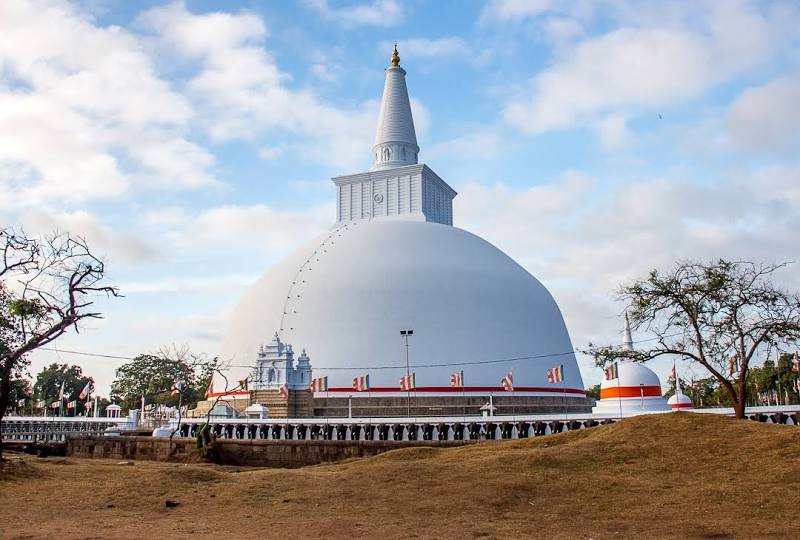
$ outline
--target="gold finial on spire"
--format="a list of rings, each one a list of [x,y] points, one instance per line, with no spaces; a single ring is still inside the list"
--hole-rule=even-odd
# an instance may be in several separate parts
[[[395,41],[393,53],[392,51],[391,63],[393,67],[398,67],[400,62],[400,57],[397,48],[397,41],[396,43]]]

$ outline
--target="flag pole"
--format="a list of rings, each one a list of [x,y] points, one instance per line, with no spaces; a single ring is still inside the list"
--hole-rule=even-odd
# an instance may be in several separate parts
[[[566,384],[566,379],[563,374],[563,363],[560,367],[561,375],[562,373],[563,395],[564,409],[565,419],[565,423],[567,423],[568,419],[567,405]]]
[[[621,392],[620,379],[619,366],[619,362],[616,362],[617,366],[617,371],[616,375],[617,375],[618,398],[619,412],[619,417],[621,421],[622,419],[622,411]]]
[[[460,378],[459,382],[461,387],[462,393],[463,414],[464,418],[464,422],[466,423],[466,413],[467,409],[466,400],[466,393],[464,385],[463,374],[463,370],[460,370]]]

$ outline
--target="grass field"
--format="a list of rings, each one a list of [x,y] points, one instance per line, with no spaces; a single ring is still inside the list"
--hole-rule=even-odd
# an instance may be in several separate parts
[[[4,538],[238,538],[344,538],[348,537],[425,538],[800,538],[797,514],[800,507],[800,427],[776,426],[709,415],[682,413],[631,418],[619,424],[534,439],[485,443],[454,449],[406,449],[360,460],[293,470],[228,468],[210,465],[143,462],[127,465],[112,461],[16,457],[0,471],[0,535]],[[165,500],[181,503],[173,508],[165,507]]]

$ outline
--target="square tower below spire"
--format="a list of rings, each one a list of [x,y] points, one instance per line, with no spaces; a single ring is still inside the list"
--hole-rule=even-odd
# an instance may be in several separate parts
[[[428,167],[422,163],[332,178],[337,187],[337,222],[386,218],[418,220],[438,223],[452,226],[453,222],[452,200],[458,194],[450,186]]]

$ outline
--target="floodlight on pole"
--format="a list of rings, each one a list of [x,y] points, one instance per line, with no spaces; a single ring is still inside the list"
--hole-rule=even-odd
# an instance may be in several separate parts
[[[406,329],[404,330],[400,330],[400,335],[405,339],[406,358],[407,376],[406,380],[407,398],[407,415],[410,419],[411,415],[410,384],[411,379],[410,376],[409,351],[409,343],[408,338],[413,335],[413,329]]]

